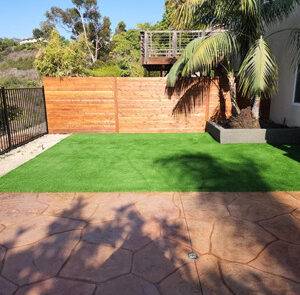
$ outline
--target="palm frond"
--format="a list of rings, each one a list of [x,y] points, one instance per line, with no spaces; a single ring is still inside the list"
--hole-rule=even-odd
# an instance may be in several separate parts
[[[181,75],[186,76],[199,72],[203,74],[207,74],[217,66],[220,62],[226,58],[229,60],[235,54],[237,50],[237,46],[235,37],[229,32],[225,31],[219,31],[221,32],[216,32],[194,43],[194,47],[190,48],[191,52],[187,51],[185,52],[187,55],[187,62],[184,68]]]
[[[185,61],[184,58],[180,57],[177,61],[172,67],[169,73],[168,72],[167,81],[167,87],[171,87],[171,88],[175,87],[177,81],[181,75],[183,69],[185,65]]]
[[[275,60],[268,45],[264,39],[261,36],[252,46],[249,51],[241,66],[239,73],[240,83],[240,88],[243,94],[244,95],[253,96],[273,93],[276,90],[278,73],[278,68]]]
[[[240,10],[245,14],[255,15],[257,12],[258,7],[257,2],[257,0],[239,0],[241,1],[240,6],[241,4]]]
[[[178,29],[183,29],[188,27],[192,24],[195,17],[195,13],[197,9],[203,5],[204,3],[208,1],[209,0],[185,0],[185,1],[178,5],[172,14],[171,17],[173,20],[173,26]]]
[[[167,86],[170,87],[174,87],[178,79],[182,76],[182,72],[188,61],[193,55],[196,49],[201,42],[202,40],[201,38],[197,38],[190,42],[185,49],[182,54],[182,55],[173,66],[170,71],[167,77]]]

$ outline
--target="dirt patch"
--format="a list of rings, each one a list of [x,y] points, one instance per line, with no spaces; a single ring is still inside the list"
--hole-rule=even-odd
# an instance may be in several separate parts
[[[255,129],[282,128],[286,128],[288,127],[278,124],[277,124],[269,120],[263,119],[258,120],[252,117],[251,107],[247,107],[249,108],[242,109],[240,114],[238,116],[234,116],[229,119],[217,120],[214,122],[216,123],[227,129]]]

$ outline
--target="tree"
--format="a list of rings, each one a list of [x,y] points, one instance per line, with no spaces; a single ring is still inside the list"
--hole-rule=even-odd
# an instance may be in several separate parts
[[[172,16],[175,12],[177,7],[176,2],[177,4],[177,1],[171,0],[166,0],[165,3],[165,12],[164,12],[162,20],[155,25],[156,29],[159,30],[166,30],[175,28],[173,26]]]
[[[144,71],[141,65],[140,58],[140,32],[137,30],[130,30],[114,35],[112,45],[111,57],[117,64],[121,70],[121,76],[143,76]]]
[[[52,30],[55,28],[54,24],[49,21],[45,21],[41,23],[39,28],[35,28],[32,33],[34,38],[37,39],[42,39],[47,40],[50,38]]]
[[[108,59],[111,48],[111,22],[109,17],[104,17],[103,20],[102,28],[100,34],[100,38],[101,42],[100,46],[101,50],[100,49],[99,54],[98,58],[101,60],[105,60],[104,61]]]
[[[242,94],[252,99],[253,103],[252,113],[254,118],[259,119],[259,107],[261,98],[270,96],[276,89],[278,76],[277,74],[278,68],[275,59],[272,54],[268,41],[267,29],[269,25],[288,16],[300,2],[300,0],[278,0],[274,1],[252,0],[217,0],[213,1],[205,0],[185,0],[180,3],[176,9],[176,19],[173,17],[173,22],[176,27],[190,28],[196,25],[201,26],[207,24],[216,29],[213,33],[203,38],[192,41],[187,47],[184,53],[174,66],[171,71],[168,77],[168,82],[169,86],[173,86],[180,77],[186,77],[199,73],[204,76],[219,65],[224,68],[228,75],[231,87],[231,97],[234,107],[236,104],[236,99],[234,96],[236,92],[235,85],[235,76],[239,77],[239,84]]]
[[[50,76],[54,77],[69,76],[79,76],[84,75],[88,62],[88,56],[86,48],[86,41],[83,36],[79,36],[78,40],[74,40],[69,42],[64,41],[56,30],[53,30],[50,37],[49,41],[45,47],[41,48],[36,58],[35,63],[36,68],[42,76]]]
[[[126,32],[126,25],[124,21],[122,21],[118,23],[116,28],[115,33],[116,35],[122,33]]]
[[[52,7],[45,15],[50,23],[55,23],[60,25],[72,34],[72,38],[76,39],[80,36],[83,36],[92,63],[96,62],[99,56],[100,51],[107,46],[107,34],[110,33],[110,28],[106,27],[111,24],[108,18],[102,19],[97,0],[72,0],[74,7],[72,8],[64,9],[57,7]]]
[[[143,23],[140,23],[136,25],[136,29],[140,31],[149,31],[154,30],[156,29],[156,25],[152,25],[151,23],[147,22]]]

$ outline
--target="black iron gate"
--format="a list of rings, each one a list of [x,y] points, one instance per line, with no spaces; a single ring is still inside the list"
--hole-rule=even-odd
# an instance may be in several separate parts
[[[47,119],[45,103],[44,88],[32,88],[10,89],[1,88],[0,91],[0,155],[12,149],[27,143],[43,135],[48,133]]]

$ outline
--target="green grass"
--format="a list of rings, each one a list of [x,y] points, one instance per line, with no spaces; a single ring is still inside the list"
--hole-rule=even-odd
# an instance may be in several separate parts
[[[275,147],[265,144],[229,145],[221,145],[217,143],[207,134],[158,134],[112,135],[79,134],[71,136],[46,152],[0,179],[0,191],[19,192],[85,192],[168,191],[300,191],[300,146],[289,146]]]

